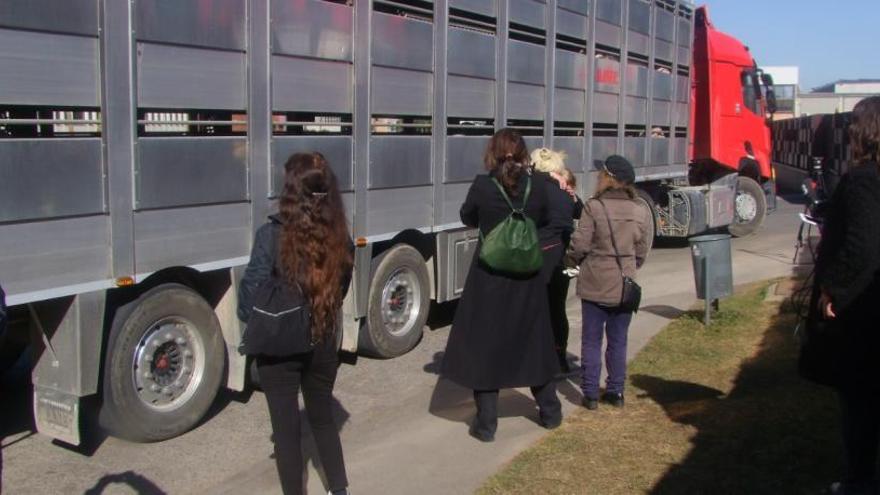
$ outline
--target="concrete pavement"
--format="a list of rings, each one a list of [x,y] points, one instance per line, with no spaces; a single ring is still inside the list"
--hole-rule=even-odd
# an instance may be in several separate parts
[[[470,493],[499,468],[547,432],[536,424],[537,412],[527,390],[507,390],[501,395],[499,430],[494,444],[481,444],[467,436],[467,422],[474,412],[470,392],[438,378],[437,374],[454,305],[437,310],[421,344],[406,356],[386,361],[360,359],[356,366],[342,366],[337,384],[337,419],[340,424],[352,491],[356,494],[430,494]],[[41,435],[30,435],[29,399],[25,390],[2,391],[3,439],[3,487],[6,493],[111,493],[280,494],[273,459],[267,408],[262,394],[222,394],[209,418],[196,429],[178,438],[156,444],[136,444],[92,434],[81,448],[71,449],[57,445]],[[685,243],[669,243],[654,250],[639,278],[646,298],[631,327],[629,355],[635,355],[667,322],[695,304],[690,254]],[[750,238],[734,240],[734,282],[738,284],[790,274],[799,206],[780,202],[781,209],[770,216],[761,232]],[[571,414],[581,399],[575,379],[559,385],[566,414]],[[572,299],[568,308],[573,330],[569,348],[572,355],[579,355],[579,305]],[[317,470],[309,468],[309,494],[326,493]],[[307,441],[308,456],[314,450]]]
[[[382,362],[363,362],[340,373],[339,383],[358,381],[357,392],[387,396],[389,403],[379,410],[362,413],[353,411],[342,433],[352,491],[357,494],[432,494],[471,493],[489,476],[546,433],[537,423],[537,411],[527,389],[502,391],[499,404],[500,420],[495,443],[483,444],[467,436],[467,424],[474,412],[470,391],[435,376],[448,332],[427,332],[425,339],[414,352],[400,358],[406,368],[423,371],[411,380],[399,380],[390,375],[378,380],[360,380],[377,372]],[[628,357],[632,358],[670,321],[695,304],[690,255],[688,248],[660,248],[648,261],[639,277],[645,296],[642,310],[635,316],[630,330]],[[782,203],[781,209],[769,218],[764,230],[751,238],[733,240],[734,284],[742,284],[791,274],[797,206]],[[272,494],[279,493],[273,461],[266,459],[251,465],[248,478],[230,477],[219,484],[215,493],[232,494],[246,492]],[[559,392],[567,415],[579,407],[580,397],[577,375],[559,383]],[[569,353],[577,357],[580,347],[580,301],[573,298],[569,300],[568,313],[572,326]],[[313,465],[310,470],[309,493],[324,493],[325,489]],[[336,393],[341,404],[355,404],[356,398],[349,395],[352,387],[344,386]]]

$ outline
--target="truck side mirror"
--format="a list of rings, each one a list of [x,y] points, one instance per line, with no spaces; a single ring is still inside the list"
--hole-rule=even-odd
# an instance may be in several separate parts
[[[771,87],[774,86],[773,76],[767,73],[761,73],[761,81],[763,85],[767,87]]]
[[[778,109],[777,100],[774,92],[769,85],[766,92],[766,99],[767,111],[771,114],[775,114]]]

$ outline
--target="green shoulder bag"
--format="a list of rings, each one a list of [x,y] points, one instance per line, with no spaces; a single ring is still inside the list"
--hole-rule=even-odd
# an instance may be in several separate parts
[[[540,248],[536,224],[525,214],[524,209],[529,197],[531,189],[531,180],[529,176],[523,200],[523,208],[515,208],[501,184],[495,178],[491,179],[501,193],[511,210],[507,218],[498,224],[485,237],[480,231],[481,245],[479,256],[480,261],[494,270],[517,275],[528,275],[539,271],[543,263],[543,254]]]

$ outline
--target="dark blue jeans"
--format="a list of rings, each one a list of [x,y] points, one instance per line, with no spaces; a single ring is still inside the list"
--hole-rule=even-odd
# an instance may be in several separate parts
[[[606,392],[613,393],[623,393],[626,374],[626,360],[627,338],[628,329],[632,316],[632,312],[621,312],[611,308],[604,307],[588,301],[582,301],[582,382],[581,386],[584,396],[590,399],[598,399],[599,395],[601,367],[601,354],[603,337],[607,335],[607,346],[605,354],[605,359],[608,376],[606,383]]]

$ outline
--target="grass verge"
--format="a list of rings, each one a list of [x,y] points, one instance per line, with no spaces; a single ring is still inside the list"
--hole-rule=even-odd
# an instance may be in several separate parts
[[[792,334],[794,316],[778,304],[764,301],[767,283],[752,286],[723,302],[709,329],[703,328],[701,311],[689,312],[663,329],[628,366],[627,406],[619,411],[603,405],[596,411],[581,410],[567,418],[564,425],[521,454],[484,484],[478,494],[622,494],[641,493],[664,494],[795,494],[820,493],[841,471],[836,399],[831,390],[804,382],[796,373],[797,346]]]

